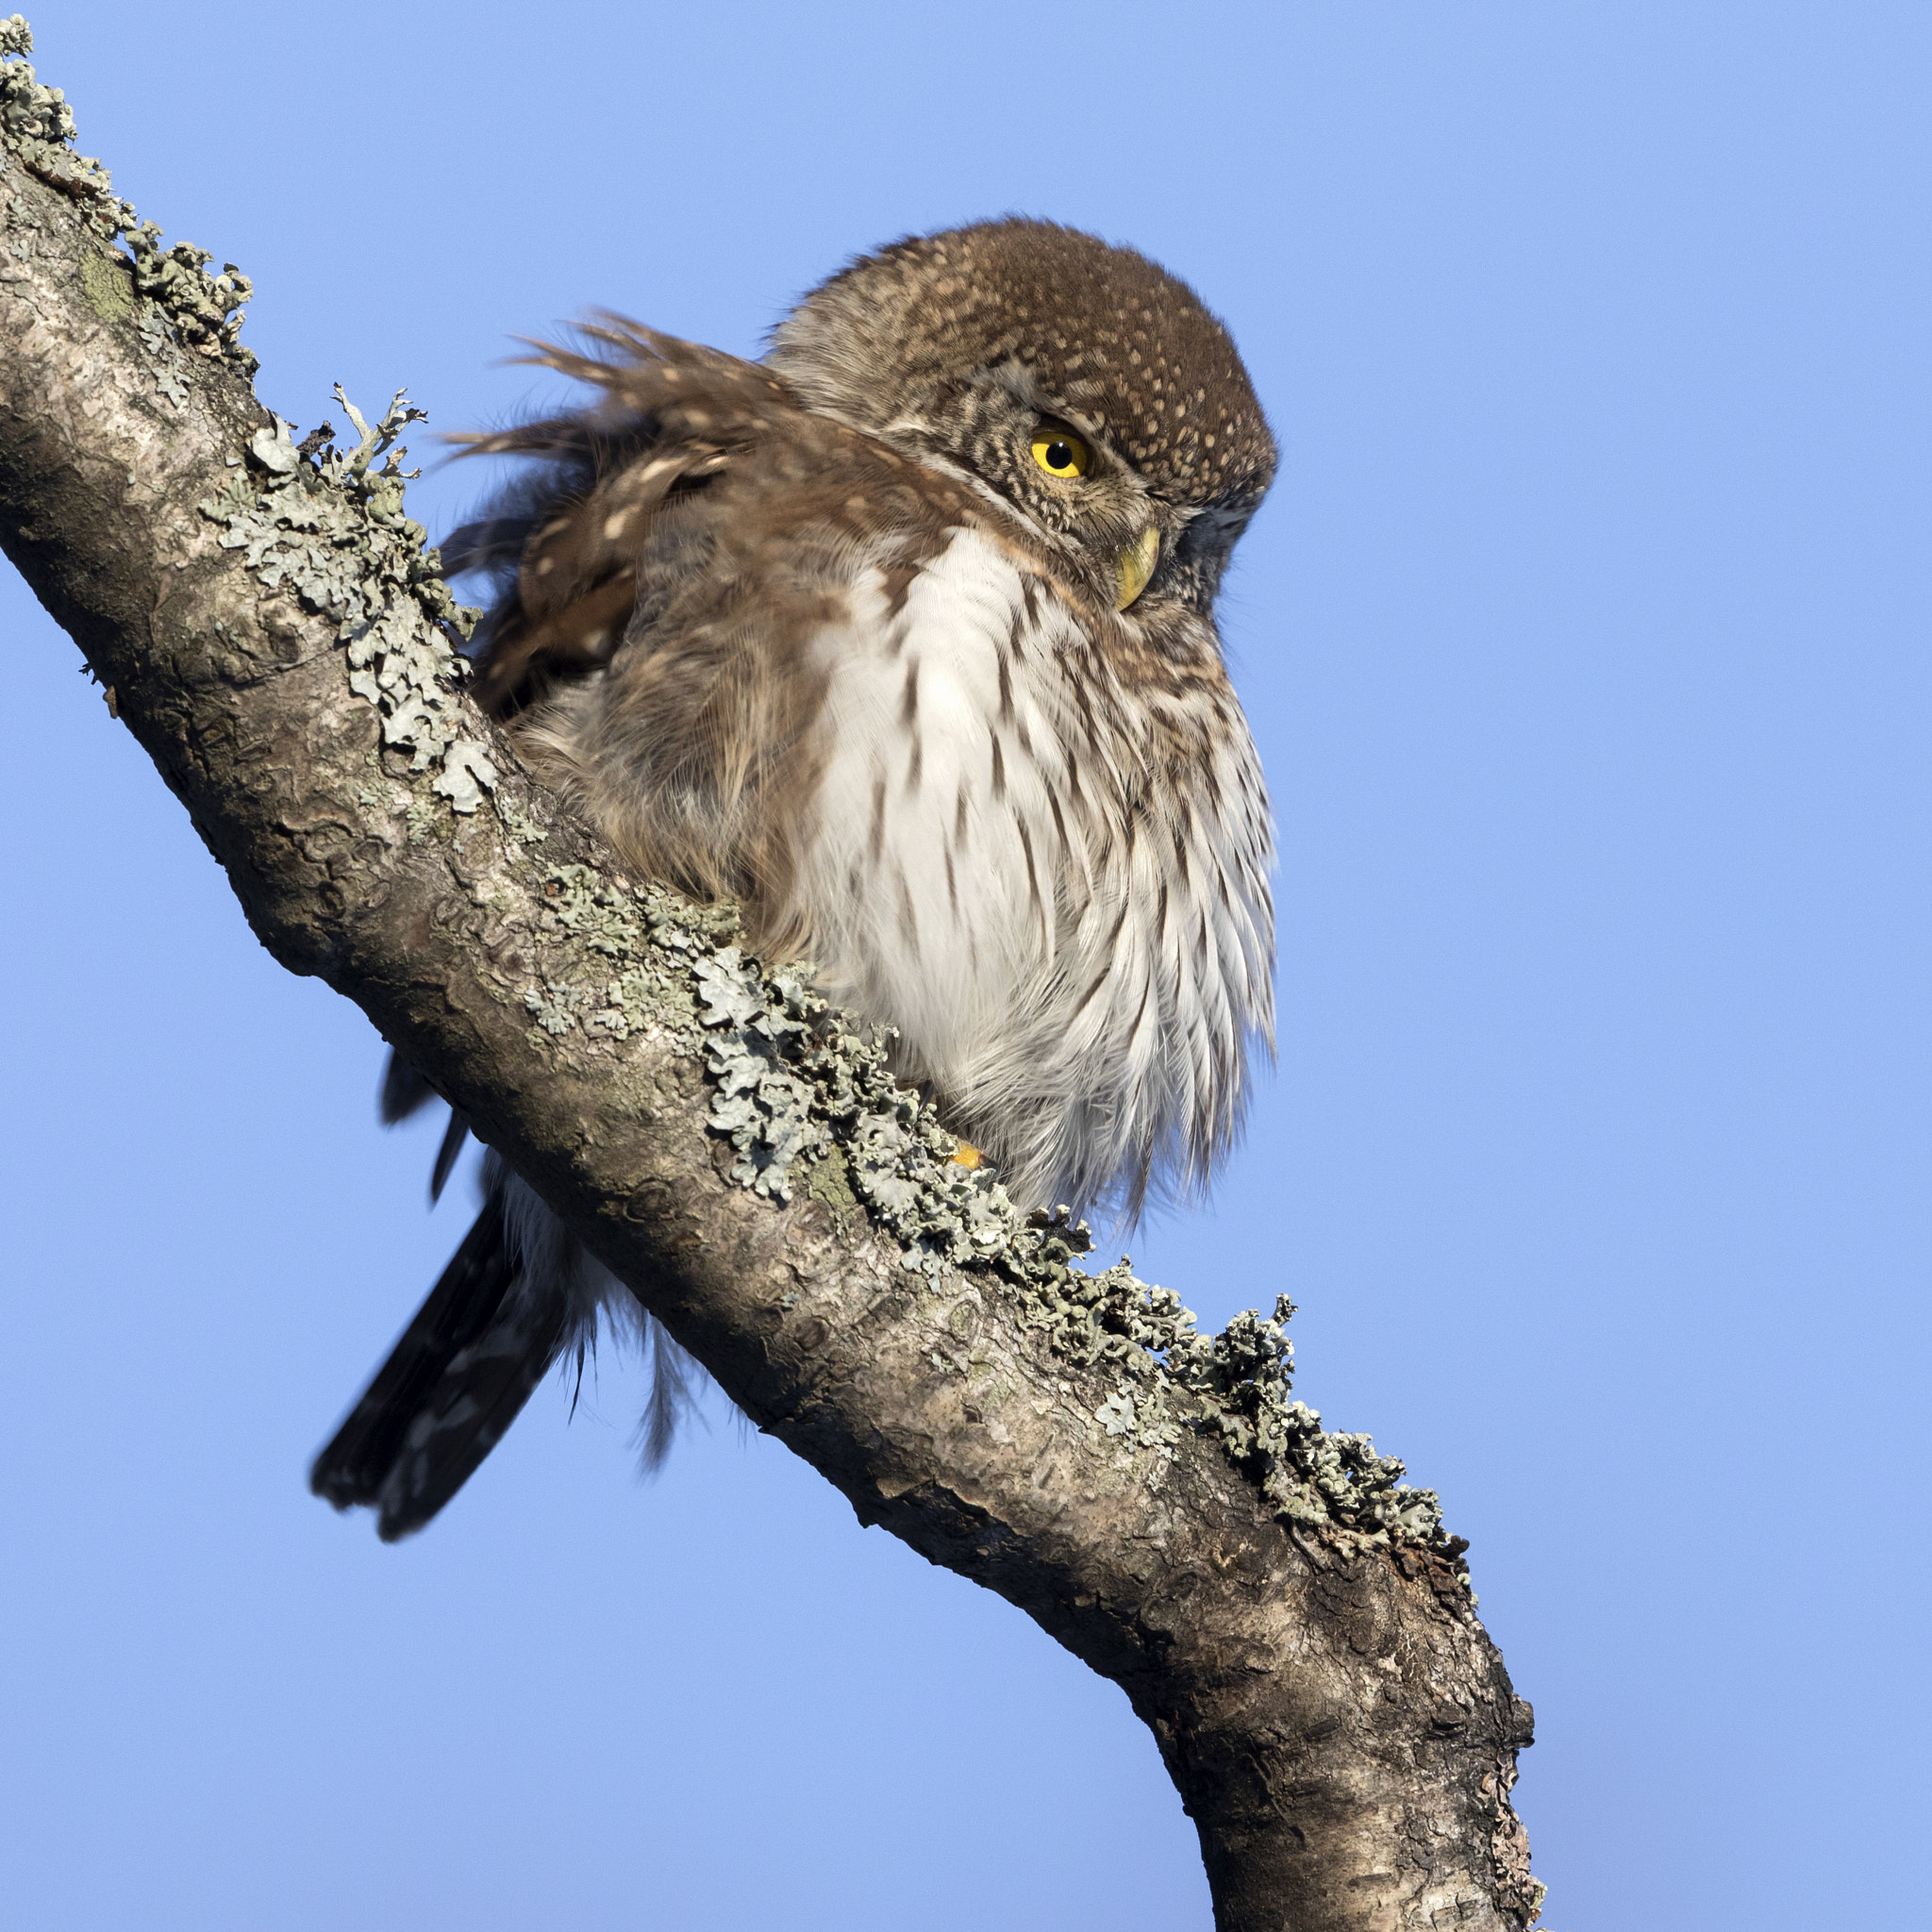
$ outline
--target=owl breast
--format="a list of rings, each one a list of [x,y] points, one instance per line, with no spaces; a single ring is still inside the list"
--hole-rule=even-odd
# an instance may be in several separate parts
[[[868,1020],[896,1027],[903,1074],[930,1083],[946,1124],[992,1152],[1016,1201],[1138,1209],[1149,1186],[1198,1183],[1239,1126],[1249,1042],[1272,1030],[1271,818],[1253,744],[1209,635],[1187,672],[1126,680],[1070,602],[985,531],[958,527],[914,574],[862,569],[850,584],[843,615],[815,630],[806,649],[822,697],[808,737],[817,790],[796,825],[785,903],[771,909],[817,963],[827,996]]]

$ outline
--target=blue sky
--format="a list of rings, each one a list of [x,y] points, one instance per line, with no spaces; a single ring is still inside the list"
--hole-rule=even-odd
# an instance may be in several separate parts
[[[42,5],[37,62],[143,214],[254,274],[262,398],[309,427],[339,379],[366,409],[406,383],[441,429],[495,422],[539,394],[507,342],[600,305],[740,352],[846,255],[898,234],[1016,208],[1130,241],[1192,280],[1241,341],[1286,459],[1227,590],[1224,627],[1282,818],[1280,1062],[1213,1205],[1141,1231],[1135,1259],[1212,1322],[1291,1292],[1304,1397],[1439,1487],[1538,1735],[1518,1791],[1557,1932],[1907,1924],[1924,1909],[1907,1843],[1925,1814],[1924,1544],[1915,1518],[1927,1331],[1927,67],[1932,20],[1920,6],[1723,4],[871,8],[150,7]],[[307,1496],[303,1470],[460,1234],[467,1192],[425,1210],[433,1132],[377,1133],[378,1044],[353,1008],[268,960],[178,808],[17,579],[0,579],[16,707],[0,828],[17,941],[6,950],[8,1323],[0,1457],[11,1563],[0,1611],[0,1915],[37,1928],[985,1926],[1207,1927],[1193,1834],[1125,1702],[1008,1607],[868,1530],[806,1466],[720,1419],[648,1487],[631,1473],[637,1377],[608,1360],[576,1412],[550,1387],[441,1522],[396,1550]],[[477,486],[444,469],[416,486],[415,513],[446,529]]]

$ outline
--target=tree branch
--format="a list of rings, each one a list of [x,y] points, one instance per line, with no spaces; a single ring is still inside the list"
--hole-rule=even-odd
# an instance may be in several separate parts
[[[1009,1600],[1130,1696],[1196,1821],[1221,1926],[1329,1932],[1400,1925],[1525,1926],[1541,1900],[1507,1795],[1531,1723],[1482,1626],[1433,1497],[1399,1487],[1400,1467],[1290,1402],[1280,1325],[1250,1316],[1205,1339],[1174,1300],[1118,1269],[1091,1278],[1072,1268],[1080,1231],[1015,1215],[998,1190],[946,1162],[946,1136],[795,978],[768,975],[731,944],[734,917],[625,878],[591,836],[538,790],[462,691],[458,612],[402,508],[398,405],[351,450],[302,449],[255,398],[233,319],[246,278],[209,278],[197,250],[166,251],[71,146],[66,112],[16,59],[0,67],[0,541],[183,803],[273,956],[351,997],[699,1357],[743,1409],[838,1486],[862,1518]]]

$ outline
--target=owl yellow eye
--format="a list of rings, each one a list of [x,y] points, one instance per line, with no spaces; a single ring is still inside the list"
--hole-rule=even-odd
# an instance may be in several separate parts
[[[1067,430],[1041,430],[1035,432],[1031,444],[1033,458],[1039,467],[1053,476],[1064,479],[1074,479],[1084,475],[1090,467],[1091,454],[1085,442]]]

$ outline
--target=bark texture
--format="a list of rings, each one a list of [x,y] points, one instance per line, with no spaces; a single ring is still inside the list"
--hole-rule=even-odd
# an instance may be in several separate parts
[[[287,482],[292,454],[220,330],[192,325],[206,276],[177,298],[118,245],[103,189],[46,128],[0,151],[0,542],[85,658],[223,866],[259,940],[290,971],[319,976],[356,1003],[529,1179],[756,1420],[837,1485],[862,1517],[1021,1607],[1080,1659],[1121,1685],[1154,1733],[1200,1837],[1219,1924],[1230,1931],[1525,1926],[1541,1899],[1507,1794],[1530,1724],[1441,1537],[1358,1533],[1309,1512],[1293,1522],[1189,1397],[1163,1436],[1109,1425],[1123,1386],[1114,1361],[1070,1357],[1014,1283],[1065,1277],[1062,1250],[949,1252],[885,1224],[849,1184],[855,1156],[832,1142],[774,1192],[744,1185],[762,1160],[719,1124],[719,1062],[686,985],[691,952],[717,946],[717,921],[650,910],[585,833],[534,789],[452,678],[438,685],[439,723],[410,739],[391,673],[326,601],[243,543],[252,491]],[[393,537],[400,488],[370,499]],[[603,994],[617,972],[634,975],[630,995]]]

